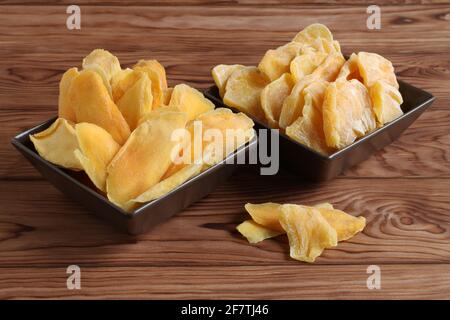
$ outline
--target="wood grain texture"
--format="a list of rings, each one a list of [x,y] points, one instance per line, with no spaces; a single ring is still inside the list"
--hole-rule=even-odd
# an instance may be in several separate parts
[[[0,161],[0,298],[367,298],[450,298],[450,195],[450,40],[450,9],[446,1],[382,1],[382,30],[368,32],[366,25],[366,1],[346,0],[344,5],[324,5],[324,1],[309,1],[307,6],[297,6],[290,0],[265,1],[261,6],[252,0],[234,1],[170,1],[171,6],[161,6],[161,2],[121,1],[111,0],[98,6],[88,0],[82,1],[82,30],[70,31],[65,28],[66,1],[41,2],[32,0],[16,2],[0,0]],[[273,177],[259,177],[256,167],[241,171],[213,193],[147,234],[135,237],[122,234],[93,216],[80,205],[66,198],[41,177],[8,143],[12,136],[55,115],[59,80],[65,69],[81,65],[81,59],[93,49],[99,47],[111,50],[126,67],[141,58],[158,58],[166,67],[170,85],[185,82],[200,88],[212,85],[210,68],[219,63],[256,64],[266,50],[289,41],[300,28],[314,22],[322,22],[330,27],[346,53],[363,50],[377,52],[392,60],[400,78],[433,93],[438,99],[399,139],[364,162],[329,183],[309,184],[285,172]],[[272,201],[311,204],[327,201],[352,214],[365,216],[369,223],[363,233],[325,253],[313,266],[289,260],[286,237],[269,240],[255,246],[249,245],[235,230],[235,225],[245,219],[243,204],[250,202]],[[83,269],[82,291],[67,291],[65,267],[78,263]],[[366,267],[370,264],[380,265],[382,270],[382,291],[366,289]],[[402,6],[407,2],[427,4]]]
[[[367,275],[365,266],[320,266],[301,265],[280,268],[275,266],[194,267],[136,267],[114,268],[102,267],[94,268],[81,266],[82,290],[66,290],[66,268],[34,268],[31,273],[29,269],[5,268],[0,275],[0,298],[54,298],[58,299],[71,298],[91,299],[96,298],[115,299],[122,298],[145,299],[188,299],[194,296],[200,299],[357,299],[364,297],[375,299],[446,299],[450,290],[450,267],[433,265],[381,265],[381,290],[368,290],[366,284]]]

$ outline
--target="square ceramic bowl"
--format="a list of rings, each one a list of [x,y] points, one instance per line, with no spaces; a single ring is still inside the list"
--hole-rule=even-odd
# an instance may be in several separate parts
[[[47,129],[57,118],[53,118],[33,128],[23,132],[14,137],[11,142],[49,182],[72,199],[82,204],[94,214],[113,224],[122,230],[132,234],[142,234],[212,192],[216,186],[224,182],[239,166],[237,159],[242,159],[252,149],[256,148],[257,141],[256,137],[239,148],[220,162],[179,186],[165,195],[142,206],[129,214],[109,201],[105,195],[97,191],[84,172],[74,172],[57,166],[45,160],[38,154],[28,136]]]
[[[272,130],[272,134],[278,135],[279,141],[279,153],[280,167],[299,175],[311,181],[325,181],[333,178],[341,173],[346,169],[351,167],[365,160],[377,151],[388,145],[399,137],[403,131],[407,128],[431,105],[435,98],[429,93],[406,83],[399,80],[399,89],[404,101],[401,107],[404,113],[402,116],[359,139],[350,145],[328,156],[319,153],[312,149],[293,140],[283,133],[278,130]],[[214,102],[217,107],[226,107],[231,109],[236,112],[240,111],[224,104],[219,94],[216,86],[212,86],[204,91],[205,96]],[[255,123],[255,129],[270,129],[266,124],[249,115]]]

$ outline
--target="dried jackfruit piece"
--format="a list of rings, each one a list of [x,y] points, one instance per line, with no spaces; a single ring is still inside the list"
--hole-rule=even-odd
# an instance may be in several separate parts
[[[289,71],[290,63],[295,57],[301,53],[303,45],[299,43],[295,42],[291,42],[286,44],[275,49],[268,50],[258,65],[258,69],[262,72],[272,81],[276,80],[283,74]]]
[[[254,244],[262,241],[266,239],[275,237],[285,232],[281,232],[272,230],[258,224],[252,220],[246,220],[237,226],[236,228],[248,241],[250,243]]]
[[[359,68],[358,56],[354,53],[352,53],[349,59],[345,62],[340,71],[337,77],[337,79],[341,79],[348,80],[356,79],[361,82],[363,83],[364,82],[362,78],[360,73]]]
[[[377,80],[372,86],[369,91],[373,106],[373,110],[375,114],[377,121],[380,125],[390,122],[399,117],[404,113],[400,107],[403,102],[402,96],[401,95],[397,88],[381,80]]]
[[[339,42],[335,40],[331,41],[325,38],[316,38],[312,43],[308,44],[317,51],[322,53],[329,54],[333,52],[341,52],[341,50]]]
[[[76,116],[73,107],[70,102],[69,97],[70,88],[72,83],[73,79],[77,77],[79,73],[77,68],[69,68],[63,75],[60,81],[59,88],[58,112],[58,117],[66,119],[73,122],[76,122]]]
[[[270,127],[274,128],[278,128],[278,122],[282,107],[284,99],[289,95],[294,85],[294,80],[289,73],[285,73],[276,80],[270,83],[262,90],[261,95],[261,107],[265,114],[265,117]]]
[[[290,71],[292,75],[296,82],[300,81],[301,79],[310,74],[324,61],[328,54],[321,52],[309,52],[300,55],[293,59],[290,65]]]
[[[223,98],[224,103],[231,107],[238,109],[238,110],[262,120],[264,119],[264,114],[261,108],[260,98],[261,92],[270,81],[266,76],[255,67],[243,67],[245,68],[235,70],[228,79],[226,86],[225,94]]]
[[[152,111],[153,96],[151,90],[151,82],[146,73],[141,72],[137,72],[141,77],[135,82],[133,86],[129,88],[117,102],[117,106],[121,112],[128,124],[132,132],[136,128],[141,118]]]
[[[212,69],[212,76],[217,87],[219,91],[220,97],[221,95],[222,99],[225,93],[226,84],[228,80],[228,79],[235,70],[245,67],[242,65],[234,64],[236,65],[229,65],[221,64],[216,66]]]
[[[139,120],[138,126],[144,122],[149,120],[158,118],[163,114],[169,112],[178,112],[176,113],[182,112],[176,107],[163,106],[155,110],[151,110],[151,112],[144,114]],[[186,116],[187,118],[187,113]]]
[[[373,111],[369,94],[365,86],[355,79],[348,81],[340,79],[327,87],[323,104],[323,113],[324,131],[327,145],[333,148],[340,149],[352,143],[358,138],[375,129],[376,125],[375,116]]]
[[[364,83],[369,89],[377,80],[382,80],[398,89],[399,87],[394,71],[394,67],[390,61],[380,55],[374,53],[360,52],[358,54],[358,60],[359,71],[364,81]]]
[[[282,212],[280,216],[280,223],[288,236],[290,248],[290,256],[294,259],[306,262],[314,262],[317,257],[321,255],[324,249],[337,246],[337,232],[320,213],[317,208],[286,204],[282,206]]]
[[[188,115],[188,121],[194,119],[203,113],[213,110],[215,106],[211,101],[204,97],[204,95],[199,91],[185,84],[179,84],[174,87],[170,100],[169,107],[175,107],[184,112]]]
[[[128,201],[135,198],[159,182],[171,163],[171,154],[178,148],[179,142],[172,139],[172,135],[175,130],[184,129],[187,121],[186,113],[178,112],[163,113],[158,117],[144,122],[136,128],[108,166],[107,171],[107,191],[108,199],[125,210],[129,210]]]
[[[83,167],[75,156],[74,151],[78,148],[78,144],[74,127],[72,123],[63,118],[58,118],[50,127],[43,131],[30,136],[30,139],[33,143],[37,151],[41,157],[50,162],[65,168],[78,171],[83,169]]]
[[[146,73],[151,81],[153,100],[153,109],[159,108],[163,104],[164,100],[164,92],[168,89],[165,68],[156,60],[140,60],[133,68],[133,70],[142,71]]]
[[[322,107],[324,94],[329,82],[321,81],[314,82],[303,90],[304,100],[305,101],[302,114],[295,122],[286,128],[286,133],[290,138],[319,152],[326,155],[332,152],[332,149],[327,146],[323,129]]]
[[[108,93],[100,76],[95,72],[91,70],[83,70],[77,77],[73,79],[69,94],[69,100],[75,112],[77,122],[89,122],[97,125],[108,131],[119,144],[124,144],[130,134],[130,130],[128,124]]]
[[[363,216],[356,217],[346,213],[343,211],[332,208],[328,208],[324,206],[321,207],[315,206],[320,212],[320,213],[332,227],[336,230],[338,241],[342,241],[347,240],[353,237],[354,235],[363,230],[366,224],[366,220]]]
[[[78,148],[74,152],[75,157],[77,158],[86,173],[97,188],[104,192],[106,191],[106,169],[108,165],[120,148],[120,146],[106,130],[94,124],[88,123],[77,123],[75,127],[76,136],[78,144]]]
[[[302,78],[293,88],[290,95],[284,100],[280,116],[279,123],[280,128],[286,129],[290,125],[299,117],[300,117],[303,111],[304,99],[302,92],[308,85],[316,81],[321,80],[330,82],[335,80],[338,73],[345,61],[345,60],[341,53],[337,52],[333,52],[327,56],[323,62],[310,74]]]
[[[309,44],[313,43],[316,39],[321,38],[322,38],[330,42],[333,42],[333,36],[331,32],[325,25],[317,23],[308,26],[301,31],[296,35],[292,41],[294,42],[298,42],[304,44]]]
[[[113,77],[116,73],[120,72],[121,68],[118,58],[113,55],[108,51],[101,49],[95,49],[87,56],[83,60],[82,66],[84,70],[92,70],[96,72],[100,75],[107,90],[110,95],[111,93],[111,87],[110,82]]]

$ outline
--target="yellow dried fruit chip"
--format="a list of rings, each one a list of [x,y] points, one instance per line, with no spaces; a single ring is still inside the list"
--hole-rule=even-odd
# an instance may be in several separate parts
[[[270,229],[275,231],[284,232],[284,230],[279,222],[281,211],[281,204],[269,202],[268,203],[256,204],[247,203],[245,206],[246,211],[247,211],[255,222],[262,226]]]
[[[355,217],[344,212],[336,209],[324,207],[319,207],[315,206],[320,212],[320,213],[335,230],[336,230],[337,234],[338,241],[343,241],[349,239],[359,232],[363,230],[366,224],[366,220],[363,216]]]
[[[374,53],[360,52],[358,54],[358,59],[359,71],[364,81],[364,83],[368,88],[372,86],[377,80],[382,80],[398,89],[399,87],[394,71],[394,67],[390,61],[380,55]]]
[[[40,156],[46,160],[62,167],[78,171],[83,169],[81,164],[75,156],[74,151],[78,148],[78,144],[74,127],[69,121],[63,118],[58,118],[50,127],[43,131],[29,136]]]
[[[358,138],[375,129],[376,125],[375,116],[373,111],[369,94],[365,86],[355,79],[348,81],[340,79],[335,82],[330,84],[326,91],[323,106],[323,111],[324,131],[327,144],[330,147],[340,149],[352,143]]]
[[[278,122],[282,107],[284,99],[289,95],[294,85],[294,80],[289,73],[285,73],[280,77],[276,80],[270,83],[262,90],[261,95],[261,106],[265,114],[266,119],[270,127],[274,128],[278,128]]]
[[[163,98],[163,102],[164,106],[168,106],[170,102],[170,101],[173,91],[174,88],[167,88],[164,92]]]
[[[255,67],[246,67],[244,68],[235,70],[228,79],[226,86],[225,94],[223,98],[224,103],[231,107],[233,107],[245,113],[253,116],[259,119],[264,119],[264,114],[261,108],[260,98],[261,92],[266,85],[270,82],[266,76]]]
[[[293,42],[288,43],[288,44],[281,46],[276,49],[272,49],[267,51],[258,66],[258,69],[264,73],[271,81],[278,79],[281,75],[289,71],[290,63],[295,57],[301,53],[303,45],[299,43]]]
[[[194,119],[203,113],[213,110],[215,106],[211,101],[204,97],[204,95],[199,91],[185,84],[179,84],[174,87],[170,100],[169,107],[175,107],[184,112],[188,115],[188,121]]]
[[[118,73],[121,69],[119,60],[113,55],[108,51],[101,49],[95,49],[87,56],[83,60],[82,66],[84,70],[92,70],[98,73],[101,77],[105,86],[107,89],[109,94],[111,94],[111,89],[110,82],[114,75]]]
[[[58,116],[73,122],[76,122],[76,118],[75,111],[69,100],[69,95],[70,89],[73,79],[77,77],[79,73],[77,68],[69,68],[63,75],[60,82],[59,87],[58,113]]]
[[[280,128],[285,129],[302,115],[304,103],[304,96],[302,92],[307,86],[316,81],[321,80],[330,82],[335,80],[345,60],[340,52],[333,52],[327,56],[323,62],[310,74],[302,78],[293,88],[290,95],[284,100],[280,116],[279,123]]]
[[[126,91],[134,85],[136,81],[140,79],[145,72],[140,71],[136,71],[132,69],[127,68],[127,69],[122,70],[115,75],[111,80],[112,94],[113,99],[115,102],[119,101]]]
[[[126,205],[132,208],[143,203],[152,201],[161,197],[170,192],[191,178],[195,176],[201,172],[202,167],[202,163],[195,163],[184,167],[180,170],[159,182],[134,199],[133,199]]]
[[[282,206],[282,212],[280,216],[280,223],[288,236],[290,248],[290,256],[294,259],[306,262],[314,262],[317,257],[321,255],[324,249],[337,246],[337,235],[336,231],[321,214],[317,208],[286,204]]]
[[[322,104],[325,91],[329,83],[322,81],[316,81],[303,90],[305,104],[304,105],[302,115],[292,124],[286,128],[286,134],[292,139],[301,143],[318,152],[326,155],[331,153],[332,149],[327,146],[323,129]]]
[[[359,69],[358,56],[354,53],[353,52],[349,59],[345,62],[340,71],[337,77],[337,79],[341,79],[348,80],[356,79],[361,82],[363,83],[363,80],[359,71]]]
[[[109,95],[99,75],[95,72],[91,70],[83,70],[77,77],[73,79],[69,94],[69,100],[75,111],[76,119],[78,123],[83,122],[87,122],[95,124],[101,127],[110,133],[117,142],[122,145],[127,139],[130,134],[129,126],[121,113]]]
[[[76,136],[78,143],[78,148],[74,152],[76,157],[81,164],[84,170],[97,188],[104,192],[106,191],[106,169],[108,165],[120,148],[120,146],[106,130],[94,124],[88,123],[79,123],[75,125]]]
[[[301,79],[310,74],[324,61],[327,56],[325,53],[319,52],[311,52],[302,54],[293,59],[290,65],[290,71],[292,75],[296,82],[300,81]]]
[[[374,113],[376,114],[377,122],[381,125],[390,122],[401,116],[403,112],[400,106],[403,102],[402,96],[401,95],[397,88],[381,80],[375,82],[369,90],[369,93],[372,101]]]
[[[141,118],[152,111],[153,96],[151,90],[151,82],[146,73],[140,73],[140,78],[135,82],[133,86],[128,89],[118,101],[117,105],[132,131],[136,128]]]
[[[156,60],[140,60],[133,68],[134,70],[146,72],[148,76],[151,81],[153,100],[153,109],[159,108],[163,104],[164,100],[164,93],[168,88],[167,84],[166,73],[164,67]]]
[[[254,244],[269,238],[273,238],[285,232],[281,232],[275,231],[267,228],[258,224],[252,220],[246,220],[237,226],[236,228],[248,241],[250,243]]]
[[[212,70],[212,76],[217,87],[219,91],[220,97],[221,95],[222,99],[225,93],[226,84],[228,80],[228,79],[235,70],[245,67],[237,64],[233,65],[229,65],[222,64],[215,66]]]
[[[313,43],[316,39],[321,38],[322,38],[330,42],[333,42],[333,36],[330,30],[324,25],[322,24],[316,23],[308,26],[301,31],[296,35],[292,41],[301,43],[305,44],[309,44]]]
[[[167,112],[154,119],[149,120],[143,123],[134,130],[127,141],[112,160],[107,169],[108,174],[107,179],[107,192],[109,200],[128,211],[127,201],[135,198],[159,182],[171,163],[171,154],[177,148],[178,142],[171,137],[174,131],[185,127],[187,120],[185,113],[178,112]]]

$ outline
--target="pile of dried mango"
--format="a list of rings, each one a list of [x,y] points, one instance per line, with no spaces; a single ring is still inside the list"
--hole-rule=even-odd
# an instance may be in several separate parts
[[[289,137],[323,154],[328,155],[351,144],[357,139],[393,120],[403,114],[400,106],[403,102],[392,63],[378,54],[365,52],[353,53],[347,61],[342,55],[339,44],[326,26],[319,24],[312,24],[297,34],[291,42],[272,50],[267,51],[257,67],[238,65],[219,65],[213,68],[212,74],[224,103],[256,118],[264,122],[270,127],[282,130]]]
[[[172,88],[168,87],[164,68],[157,60],[140,60],[133,68],[122,69],[118,59],[107,51],[97,48],[83,60],[82,69],[72,68],[65,72],[60,83],[58,119],[47,129],[30,137],[38,153],[45,159],[59,166],[76,171],[84,170],[99,191],[105,193],[110,201],[127,211],[131,211],[144,203],[157,199],[221,160],[254,136],[253,121],[243,113],[234,113],[224,108],[215,109],[214,104],[204,97],[202,93],[184,84],[179,84]],[[218,132],[213,138],[208,134],[208,130]],[[227,133],[232,129],[234,136]],[[199,123],[202,129],[197,130]],[[174,133],[178,134],[175,140]]]
[[[314,262],[317,257],[320,256],[324,249],[337,246],[338,241],[348,240],[356,234],[364,229],[366,222],[365,217],[355,217],[335,208],[329,203],[318,204],[312,207],[292,204],[280,204],[274,203],[252,204],[248,203],[244,207],[250,215],[252,219],[247,220],[237,226],[237,230],[251,243],[257,243],[263,240],[281,235],[286,233],[289,240],[290,250],[290,256],[294,259],[306,262]]]

